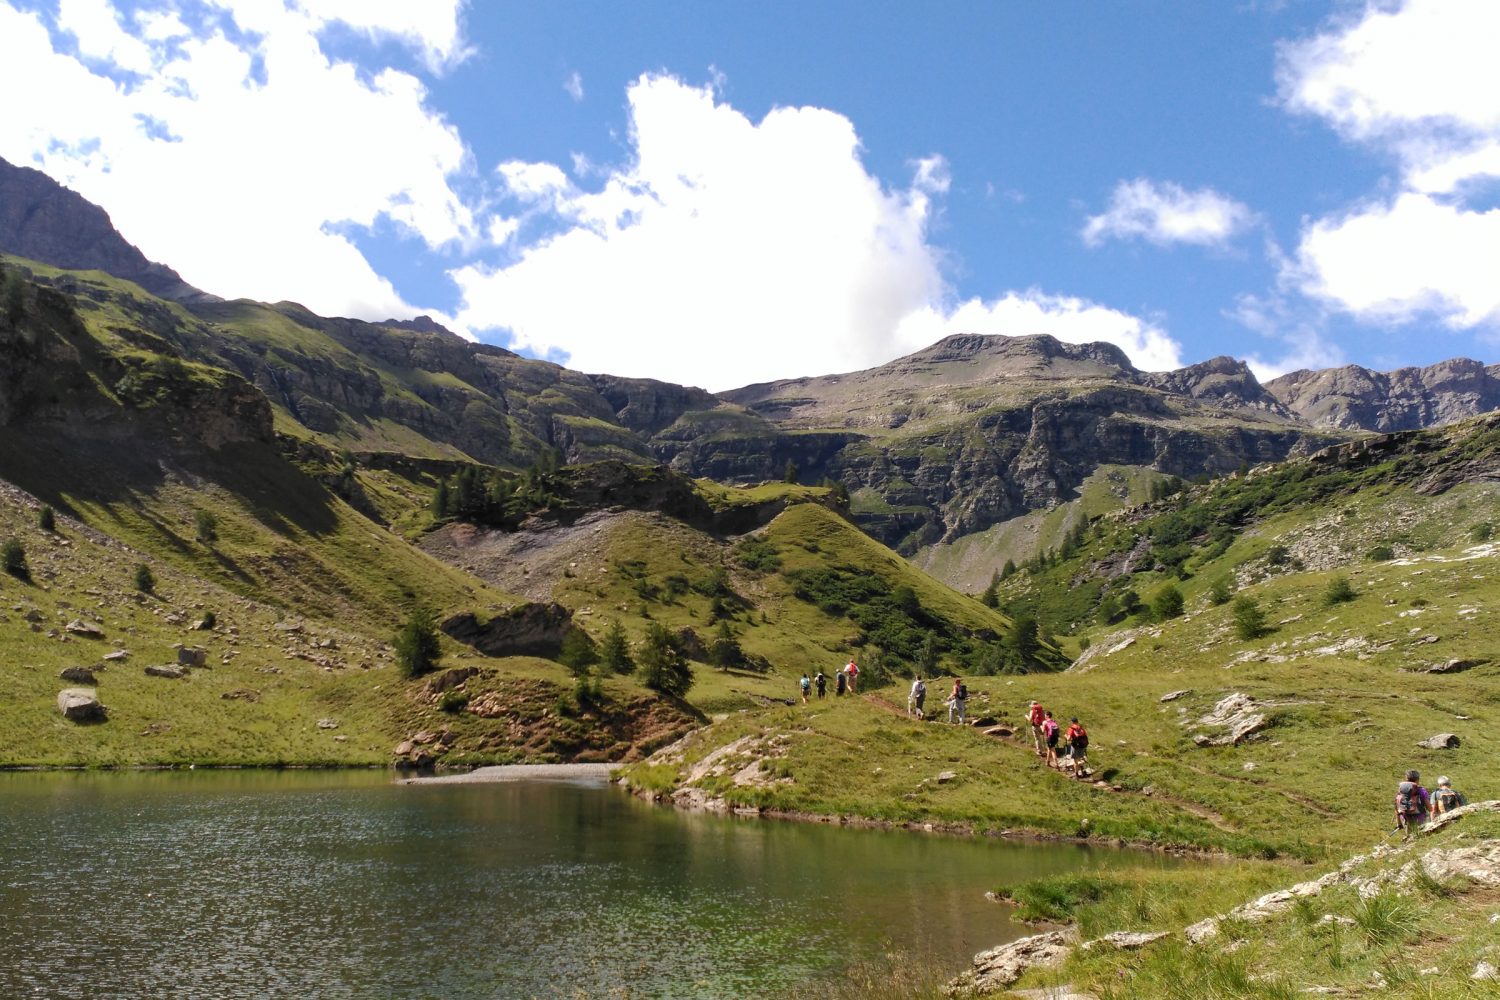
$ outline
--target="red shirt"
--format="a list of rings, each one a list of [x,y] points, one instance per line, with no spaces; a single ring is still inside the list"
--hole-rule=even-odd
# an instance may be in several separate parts
[[[1082,726],[1078,724],[1070,724],[1065,734],[1067,740],[1071,741],[1080,736],[1087,737],[1086,729]]]
[[[1039,705],[1034,705],[1030,711],[1030,724],[1034,726],[1041,726],[1045,717],[1045,711],[1043,707]]]

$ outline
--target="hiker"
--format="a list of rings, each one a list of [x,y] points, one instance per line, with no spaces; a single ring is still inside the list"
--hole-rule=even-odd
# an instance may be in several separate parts
[[[811,680],[805,672],[801,677],[799,686],[803,705],[808,704],[811,687]]]
[[[818,699],[822,699],[826,696],[827,678],[825,672],[820,669],[814,679],[815,686]]]
[[[1434,815],[1440,816],[1468,804],[1465,796],[1451,787],[1450,779],[1446,776],[1441,776],[1438,780],[1436,790],[1431,793],[1431,801]]]
[[[1032,700],[1029,707],[1028,720],[1031,727],[1036,752],[1038,756],[1045,756],[1043,726],[1044,720],[1047,714],[1039,702]]]
[[[966,704],[968,697],[967,685],[959,678],[955,678],[952,692],[947,700],[949,709],[948,718],[949,723],[954,723],[956,718],[957,723],[962,724],[966,722]]]
[[[847,684],[848,690],[851,695],[856,693],[857,681],[859,671],[859,667],[852,659],[844,668],[847,678]]]
[[[1398,784],[1395,800],[1396,824],[1409,837],[1427,823],[1429,812],[1429,793],[1420,783],[1420,773],[1415,770],[1408,770],[1403,781]]]
[[[837,670],[835,677],[836,682],[835,695],[837,697],[842,696],[846,693],[847,675],[843,670]]]
[[[914,680],[909,694],[908,705],[908,713],[920,719],[925,718],[923,707],[926,693],[926,685],[921,677],[917,676]]]
[[[1068,752],[1074,776],[1082,777],[1087,761],[1087,750],[1089,739],[1087,731],[1080,723],[1077,717],[1072,717],[1069,725],[1064,735],[1068,745]]]
[[[1050,767],[1058,767],[1057,746],[1061,728],[1050,711],[1046,711],[1041,728],[1046,748],[1046,764]]]

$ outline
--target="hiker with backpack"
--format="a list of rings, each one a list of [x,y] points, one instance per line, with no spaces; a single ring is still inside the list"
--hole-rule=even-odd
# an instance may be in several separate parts
[[[804,672],[800,679],[799,688],[803,705],[808,704],[811,691],[811,681],[808,675]]]
[[[835,688],[835,697],[841,697],[846,693],[847,681],[847,676],[843,669],[836,671],[835,678],[836,683]]]
[[[954,723],[956,718],[957,723],[962,724],[966,722],[966,704],[968,697],[967,685],[960,678],[955,678],[952,692],[947,700],[949,709],[948,718],[949,723]]]
[[[1443,776],[1438,779],[1436,790],[1431,793],[1431,801],[1434,815],[1440,816],[1468,804],[1465,796],[1452,788],[1450,778]]]
[[[844,670],[847,675],[847,684],[848,690],[851,695],[856,693],[857,681],[859,670],[859,666],[852,660],[845,666]]]
[[[1086,729],[1080,723],[1077,717],[1072,717],[1065,733],[1072,770],[1075,777],[1082,777],[1087,761],[1087,749],[1089,742],[1089,737]]]
[[[919,719],[925,718],[923,707],[926,693],[926,684],[919,675],[914,681],[909,694],[908,705],[908,713]]]
[[[814,682],[818,699],[822,699],[826,696],[827,677],[824,671],[820,669],[814,678]]]
[[[1429,814],[1429,793],[1420,783],[1419,771],[1408,770],[1403,781],[1398,784],[1395,800],[1396,826],[1409,837],[1419,830],[1427,823]]]
[[[1039,702],[1032,700],[1029,705],[1028,720],[1031,727],[1036,753],[1040,757],[1045,757],[1043,726],[1047,713]]]
[[[1061,728],[1054,718],[1051,711],[1045,711],[1041,728],[1046,750],[1045,754],[1047,767],[1058,767],[1057,746]]]

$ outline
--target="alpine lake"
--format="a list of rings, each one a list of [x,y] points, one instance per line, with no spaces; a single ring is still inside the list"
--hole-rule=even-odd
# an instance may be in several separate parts
[[[0,774],[0,997],[407,998],[770,998],[846,975],[850,967],[906,954],[949,976],[963,969],[976,952],[1032,932],[984,893],[1006,882],[1071,871],[1181,864],[1176,859],[1137,852],[685,813],[637,800],[599,778],[480,784],[397,784],[389,772],[221,771],[19,772]]]

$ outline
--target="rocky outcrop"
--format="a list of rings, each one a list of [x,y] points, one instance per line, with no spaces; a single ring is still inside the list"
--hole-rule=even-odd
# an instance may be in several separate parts
[[[116,231],[106,211],[37,170],[12,164],[0,157],[0,249],[11,254],[63,268],[78,270],[99,270],[133,282],[155,295],[184,302],[215,300],[212,296],[186,283],[173,269],[150,261]]]
[[[1228,409],[1247,411],[1290,421],[1296,418],[1278,398],[1261,385],[1245,362],[1225,355],[1165,373],[1146,373],[1141,377],[1144,383],[1177,394],[1215,403]]]
[[[557,654],[567,633],[573,629],[572,611],[557,603],[524,603],[483,621],[470,611],[451,616],[441,624],[442,631],[451,638],[471,646],[488,656],[498,657],[522,655],[553,656]]]
[[[1299,370],[1267,382],[1265,389],[1301,419],[1317,427],[1389,432],[1422,429],[1476,416],[1500,408],[1500,365],[1486,366],[1472,359],[1456,358],[1423,368],[1410,367],[1380,373],[1355,365],[1317,371]]]
[[[986,996],[1008,988],[1032,968],[1057,966],[1067,959],[1075,947],[1076,935],[1067,931],[1055,931],[1026,937],[975,955],[971,968],[947,984],[944,991],[947,996],[957,998],[972,998]]]

